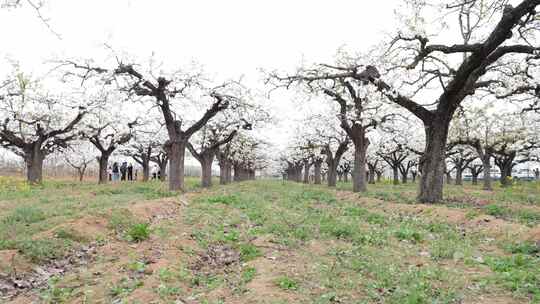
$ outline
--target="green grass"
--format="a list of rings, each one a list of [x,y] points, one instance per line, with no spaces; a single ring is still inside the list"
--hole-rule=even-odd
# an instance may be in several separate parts
[[[246,182],[220,186],[198,193],[182,210],[179,218],[166,219],[151,225],[136,218],[129,210],[137,202],[177,195],[166,190],[166,186],[158,182],[100,186],[86,183],[48,182],[41,186],[29,187],[3,179],[0,183],[0,249],[16,249],[37,263],[62,256],[73,245],[89,241],[75,231],[58,225],[89,215],[106,218],[113,237],[104,241],[117,241],[129,248],[158,247],[163,255],[182,252],[182,257],[168,260],[166,265],[152,272],[141,254],[124,261],[116,280],[105,277],[107,301],[121,301],[140,288],[149,288],[158,302],[169,303],[178,298],[190,298],[202,303],[226,302],[231,299],[212,295],[230,294],[238,303],[257,292],[252,286],[274,287],[275,298],[265,300],[269,303],[287,303],[292,296],[297,303],[448,303],[472,302],[482,296],[502,295],[511,302],[522,303],[540,301],[540,249],[535,241],[524,241],[510,232],[494,237],[490,231],[476,230],[430,213],[431,207],[423,206],[423,212],[406,205],[415,204],[416,184],[395,185],[386,182],[369,186],[369,191],[363,194],[341,193],[327,187],[268,180]],[[463,218],[472,222],[477,216],[487,215],[525,226],[540,225],[540,189],[536,183],[518,183],[508,188],[495,187],[494,192],[485,192],[478,186],[446,186],[446,208],[463,213]],[[193,265],[210,246],[218,244],[232,249],[240,260],[228,266],[199,269]],[[81,293],[55,279],[40,294],[45,302],[70,302]],[[351,184],[340,183],[337,188],[343,191],[351,189]],[[198,180],[189,179],[190,190],[196,189]],[[145,286],[145,276],[154,277],[151,285]],[[44,231],[53,231],[52,236],[41,236]]]
[[[128,240],[132,241],[133,242],[140,242],[146,240],[150,237],[150,233],[149,224],[147,223],[137,223],[130,227],[129,228],[126,233]]]
[[[287,277],[281,277],[275,280],[275,284],[280,288],[284,290],[293,291],[298,289],[299,285],[299,283],[295,280],[291,278]]]
[[[137,183],[128,183],[101,185],[91,182],[80,183],[67,181],[45,180],[42,185],[30,186],[20,179],[5,177],[0,177],[0,250],[7,249],[16,249],[35,261],[44,261],[48,259],[61,256],[69,247],[77,243],[89,241],[67,229],[55,229],[53,238],[35,238],[41,233],[52,229],[68,221],[90,215],[101,217],[109,217],[110,209],[117,210],[110,214],[110,224],[115,231],[125,233],[135,223],[121,214],[135,202],[172,196],[177,193],[167,191],[167,185],[159,182]],[[197,178],[186,178],[187,189],[196,189],[199,182]],[[133,229],[134,241],[140,237],[144,238],[144,229]]]

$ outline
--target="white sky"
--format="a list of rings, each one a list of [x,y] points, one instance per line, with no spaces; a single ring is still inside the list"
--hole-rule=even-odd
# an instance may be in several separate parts
[[[103,46],[105,42],[116,50],[142,58],[148,57],[154,52],[156,58],[174,69],[194,59],[205,66],[205,70],[219,78],[237,78],[244,74],[247,85],[262,88],[260,68],[292,71],[304,59],[311,62],[331,62],[337,49],[344,46],[348,49],[361,51],[385,38],[383,32],[393,30],[393,12],[400,0],[361,1],[357,0],[322,1],[318,0],[282,0],[264,1],[242,0],[199,0],[195,1],[165,0],[47,0],[41,14],[50,19],[50,26],[62,36],[59,40],[36,16],[36,12],[29,6],[14,10],[0,10],[0,57],[19,61],[24,71],[39,74],[46,70],[44,62],[52,58],[94,58],[98,61],[106,52]],[[272,95],[271,107],[279,114],[279,123],[266,134],[271,141],[281,146],[285,144],[293,130],[290,120],[303,117],[301,109],[291,106],[292,93],[281,96]],[[6,60],[0,60],[0,69],[6,71]]]

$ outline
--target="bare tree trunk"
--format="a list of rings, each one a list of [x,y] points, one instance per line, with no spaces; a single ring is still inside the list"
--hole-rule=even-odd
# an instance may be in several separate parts
[[[205,153],[201,155],[201,167],[202,171],[201,178],[201,186],[206,188],[212,186],[212,165],[214,158],[214,153],[210,152],[211,153]]]
[[[164,161],[159,164],[160,172],[161,173],[159,178],[161,179],[159,180],[163,182],[166,181],[166,176],[167,176],[166,172],[168,164],[168,160]]]
[[[491,179],[491,157],[492,156],[487,153],[485,153],[481,158],[483,166],[483,190],[487,190],[490,191],[492,190]]]
[[[311,166],[311,163],[310,165],[309,160],[305,161],[304,162],[304,172],[303,183],[308,184],[309,184],[309,174]]]
[[[184,161],[185,157],[186,143],[182,141],[175,141],[170,144],[169,157],[169,191],[184,191],[185,187],[184,178]]]
[[[86,171],[86,166],[83,165],[83,167],[79,168],[78,171],[79,178],[79,182],[83,182],[85,173]]]
[[[401,179],[403,184],[406,184],[408,181],[408,172],[405,172],[401,174]]]
[[[108,182],[108,166],[110,154],[102,152],[101,156],[98,157],[99,169],[98,185],[99,184],[107,184]]]
[[[337,165],[336,165],[332,163],[330,166],[330,163],[328,167],[327,178],[327,183],[329,187],[336,187],[337,179]]]
[[[354,163],[352,175],[353,179],[353,192],[363,192],[367,191],[366,178],[366,150],[369,143],[366,144],[363,140],[355,144]]]
[[[369,178],[368,183],[371,184],[375,184],[375,170],[371,168],[369,168]]]
[[[462,172],[463,170],[461,168],[457,167],[456,170],[455,185],[460,185],[464,184],[462,182]]]
[[[232,165],[229,161],[226,166],[226,183],[228,184],[232,182]]]
[[[509,163],[505,162],[502,166],[499,166],[499,168],[501,172],[501,185],[504,187],[510,186],[512,183],[512,181],[510,179],[512,171],[512,166],[511,162]]]
[[[227,177],[228,171],[228,162],[223,160],[222,159],[219,163],[220,171],[220,184],[223,185],[227,184],[228,182],[228,175]]]
[[[451,172],[447,172],[445,174],[446,178],[445,178],[447,186],[448,185],[450,185],[452,181],[451,174]]]
[[[31,184],[41,184],[42,180],[43,163],[45,156],[38,146],[40,145],[35,145],[35,148],[30,149],[25,152],[25,159],[27,171],[27,182]]]
[[[322,161],[318,160],[314,162],[314,184],[321,184],[322,179],[321,174],[321,169]]]
[[[399,171],[397,167],[395,166],[392,168],[393,172],[393,184],[395,185],[399,185]]]
[[[472,174],[472,185],[478,185],[478,174]]]
[[[431,125],[425,125],[426,139],[426,146],[425,151],[421,158],[420,164],[421,170],[421,174],[419,186],[418,201],[422,203],[435,203],[441,201],[443,198],[443,184],[444,168],[446,144],[449,125],[449,119],[433,119]]]
[[[142,166],[143,172],[143,177],[142,181],[144,182],[148,182],[150,174],[150,167],[149,160],[143,160]]]

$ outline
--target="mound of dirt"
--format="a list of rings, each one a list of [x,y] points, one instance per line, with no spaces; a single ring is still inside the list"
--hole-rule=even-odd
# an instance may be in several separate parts
[[[540,243],[540,225],[529,230],[529,231],[526,235],[526,240],[531,241],[536,243]]]
[[[209,245],[207,250],[198,259],[193,266],[193,269],[197,270],[208,269],[206,268],[215,269],[219,269],[231,265],[240,263],[240,253],[233,248],[227,245],[217,244],[213,245]]]
[[[30,261],[19,253],[17,250],[0,250],[0,273],[9,274],[9,275],[18,273],[22,273],[30,271],[32,269],[32,265]]]
[[[513,234],[521,234],[526,231],[527,231],[527,227],[523,225],[506,221],[489,215],[480,215],[467,222],[465,226],[469,228],[474,228],[482,230],[492,235],[498,235],[503,234],[507,232],[511,232]]]
[[[161,220],[174,218],[177,215],[180,208],[180,204],[172,199],[168,199],[156,200],[148,201],[140,203],[135,204],[129,207],[129,209],[136,217],[149,222],[153,223]]]
[[[44,232],[37,234],[33,237],[34,239],[49,238],[58,237],[59,231],[63,231],[69,233],[72,237],[77,239],[75,240],[88,241],[95,240],[97,236],[104,236],[110,233],[110,231],[107,227],[108,223],[107,219],[101,217],[91,216],[87,216],[71,221],[62,224]]]
[[[8,274],[0,273],[0,299],[10,299],[20,294],[22,294],[30,290],[34,290],[45,286],[51,277],[65,274],[68,271],[84,266],[88,265],[95,255],[97,251],[97,244],[94,243],[73,249],[64,257],[60,259],[51,260],[42,265],[33,266],[31,270],[24,272],[10,273]]]

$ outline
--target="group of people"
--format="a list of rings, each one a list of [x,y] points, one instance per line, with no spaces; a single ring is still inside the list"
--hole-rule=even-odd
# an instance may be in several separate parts
[[[129,181],[137,180],[137,175],[138,171],[134,169],[132,164],[124,161],[120,166],[118,162],[114,162],[112,166],[109,166],[108,170],[109,176],[109,181],[120,181],[118,180],[124,181],[128,180]]]

